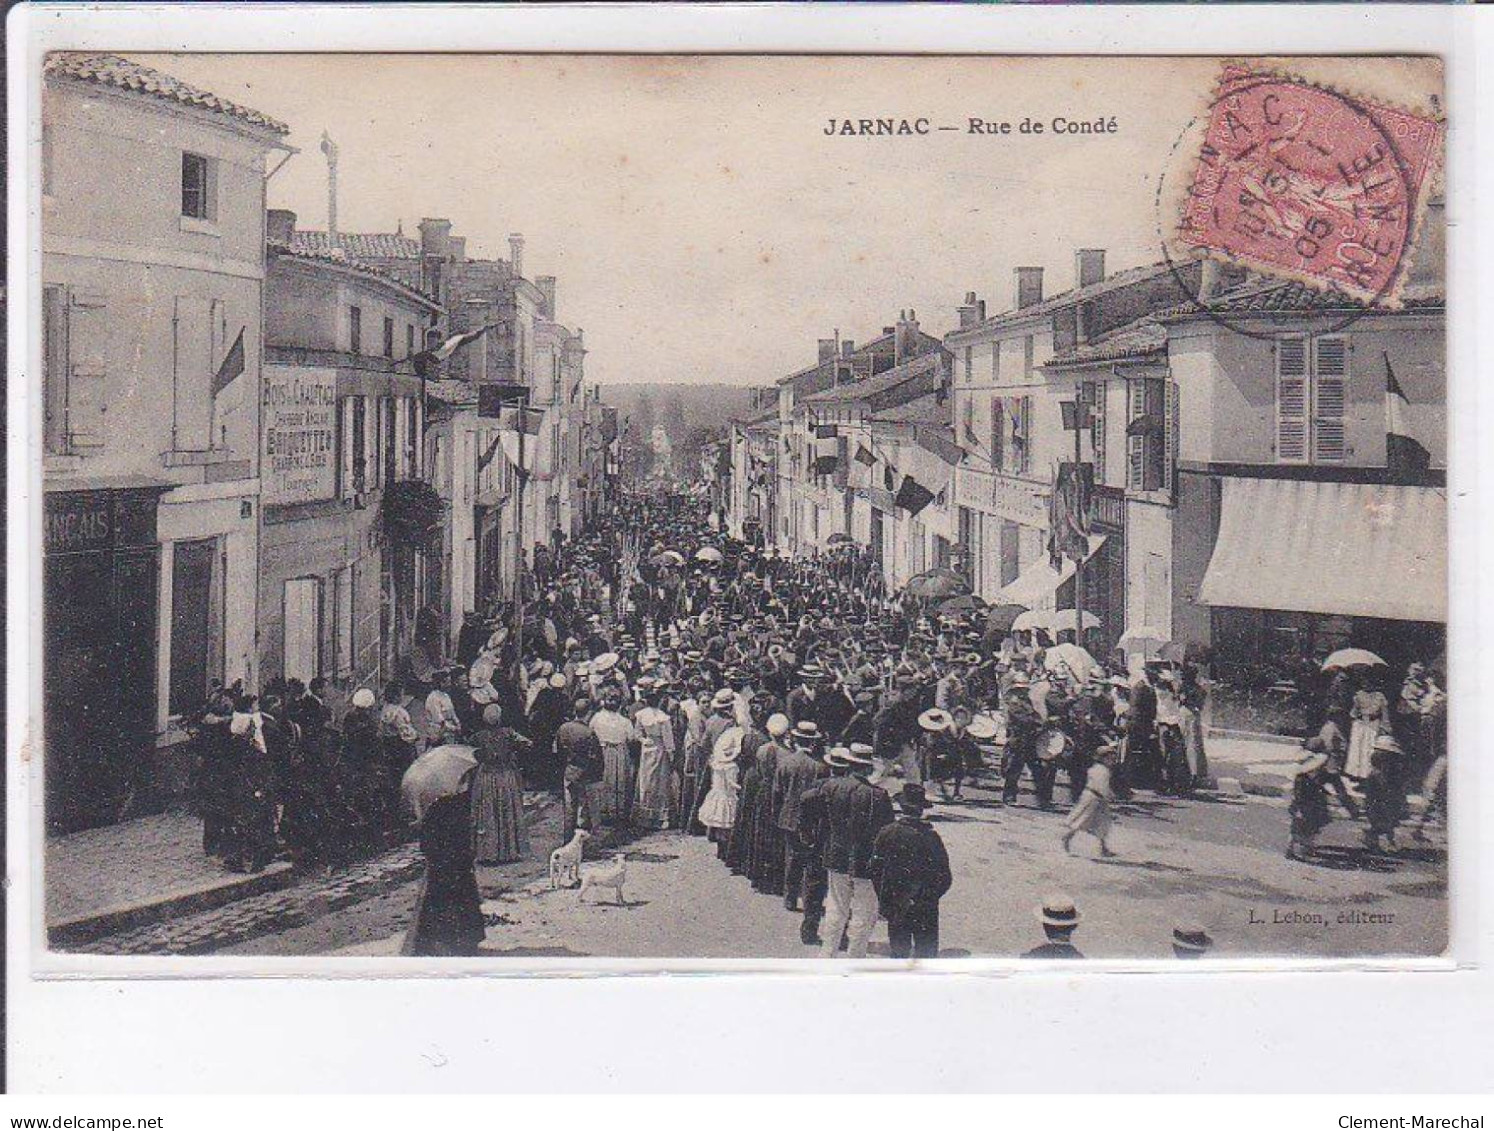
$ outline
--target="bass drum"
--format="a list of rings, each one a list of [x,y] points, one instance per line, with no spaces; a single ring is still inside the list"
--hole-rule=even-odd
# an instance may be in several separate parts
[[[1052,762],[1060,760],[1067,756],[1072,748],[1072,743],[1068,736],[1059,728],[1049,726],[1040,731],[1037,737],[1036,749],[1039,759],[1045,762]]]

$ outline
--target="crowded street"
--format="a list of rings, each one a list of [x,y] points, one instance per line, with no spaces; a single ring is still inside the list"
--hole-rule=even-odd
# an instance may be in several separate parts
[[[1383,751],[1372,774],[1332,779],[1320,739],[1276,753],[1280,790],[1242,792],[1226,740],[1213,767],[1196,713],[1208,691],[1206,661],[1114,658],[1108,669],[1061,631],[1025,630],[960,594],[881,593],[852,549],[796,563],[725,536],[702,493],[661,484],[625,498],[616,522],[538,556],[527,602],[498,605],[463,628],[456,662],[384,689],[357,692],[344,719],[330,720],[304,689],[275,688],[205,714],[198,740],[205,764],[271,784],[242,810],[202,797],[212,849],[248,875],[288,860],[294,880],[284,889],[90,940],[91,953],[308,954],[767,958],[832,957],[821,923],[836,921],[835,871],[877,889],[863,918],[839,888],[845,947],[867,957],[1014,958],[1053,938],[1054,920],[1077,953],[1094,958],[1435,955],[1445,947],[1446,841],[1436,809],[1415,793],[1426,768],[1403,757],[1391,778]],[[934,908],[935,935],[921,954],[889,947],[890,849],[878,833],[905,826],[948,855],[945,878],[926,855],[899,865]],[[847,818],[824,787],[840,781],[860,807]],[[568,873],[555,871],[564,847],[578,848]],[[1143,730],[1136,717],[1150,690],[1153,704]],[[832,859],[837,834],[851,855]],[[264,734],[264,750],[237,737]]]

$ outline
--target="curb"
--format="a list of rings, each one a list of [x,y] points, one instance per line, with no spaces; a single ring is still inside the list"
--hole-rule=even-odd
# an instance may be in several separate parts
[[[48,925],[47,938],[50,947],[70,948],[96,941],[106,936],[150,925],[168,918],[175,918],[215,909],[239,900],[289,887],[306,874],[304,870],[283,860],[272,864],[259,874],[245,875],[240,879],[156,901],[120,907]]]

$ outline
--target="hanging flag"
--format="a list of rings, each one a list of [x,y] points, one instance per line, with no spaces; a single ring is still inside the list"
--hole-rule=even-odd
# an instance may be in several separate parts
[[[909,475],[905,475],[894,499],[896,505],[916,516],[934,500],[936,494]]]
[[[242,327],[215,374],[212,383],[212,394],[215,398],[227,389],[245,371],[244,330]]]
[[[417,373],[424,376],[431,365],[448,359],[461,347],[480,338],[497,324],[488,324],[473,330],[448,336],[441,344],[434,349],[412,355],[411,361]]]
[[[857,450],[855,456],[856,461],[865,467],[870,468],[874,466],[876,462],[876,456],[870,449],[863,444],[858,443]]]
[[[500,418],[500,437],[505,455],[511,465],[525,473],[534,472],[541,464],[540,442],[530,438],[540,436],[544,417],[544,411],[520,406],[503,409],[503,414]],[[521,433],[524,438],[522,449],[520,442]]]
[[[839,450],[838,431],[835,425],[819,425],[815,427],[813,472],[817,475],[826,475],[835,471],[839,463]]]
[[[1050,565],[1056,570],[1061,569],[1064,556],[1076,562],[1086,559],[1089,552],[1090,517],[1094,472],[1093,464],[1065,462],[1057,466],[1049,503],[1049,533],[1047,543]]]
[[[1388,471],[1403,476],[1416,476],[1425,472],[1430,464],[1430,452],[1411,434],[1404,415],[1409,406],[1409,401],[1397,379],[1386,350],[1384,357],[1386,376],[1385,412],[1386,446],[1386,464]]]

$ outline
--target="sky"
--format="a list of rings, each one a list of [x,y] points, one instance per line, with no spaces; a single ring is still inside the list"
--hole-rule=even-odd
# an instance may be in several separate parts
[[[1015,266],[1043,265],[1048,295],[1072,286],[1077,248],[1104,248],[1110,271],[1159,260],[1170,203],[1186,183],[1219,61],[1199,58],[638,57],[539,55],[136,55],[132,58],[287,122],[299,151],[269,182],[269,206],[294,209],[304,229],[326,226],[326,164],[317,144],[325,129],[339,147],[339,223],[345,231],[415,231],[420,217],[448,217],[474,257],[508,257],[508,233],[525,235],[524,274],[558,276],[558,319],[585,332],[592,381],[766,384],[815,362],[818,338],[869,339],[910,309],[930,334],[953,329],[964,293],[975,290],[993,312],[1010,307]],[[932,132],[923,136],[826,136],[829,119],[928,118]],[[1054,118],[1114,120],[1113,134],[1054,135]],[[1011,123],[1008,135],[970,134],[971,118]],[[1351,63],[1324,61],[1327,76],[1364,80]],[[1042,134],[1020,132],[1028,118],[1045,126]],[[1379,63],[1376,82],[1395,81]]]

